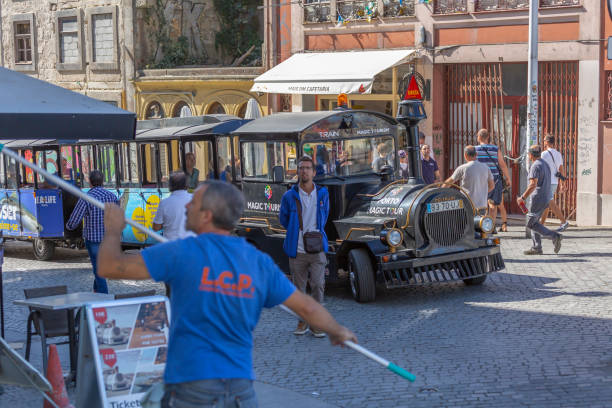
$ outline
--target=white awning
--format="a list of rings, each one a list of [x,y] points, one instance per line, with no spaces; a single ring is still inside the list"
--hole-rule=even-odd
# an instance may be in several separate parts
[[[251,92],[275,93],[284,94],[371,94],[374,77],[381,72],[389,68],[409,61],[415,50],[384,50],[382,51],[336,52],[322,53],[303,53],[295,54],[285,61],[269,70],[255,79]]]

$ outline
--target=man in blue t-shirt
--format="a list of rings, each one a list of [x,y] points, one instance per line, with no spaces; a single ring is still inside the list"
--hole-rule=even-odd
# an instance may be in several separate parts
[[[231,235],[244,209],[244,196],[233,184],[209,179],[193,193],[193,198],[186,206],[186,229],[195,232],[198,236],[156,245],[145,249],[140,254],[124,254],[120,247],[120,236],[125,224],[123,211],[116,205],[107,205],[105,211],[105,236],[99,251],[99,274],[111,279],[152,279],[169,284],[172,288],[171,304],[172,308],[167,363],[164,377],[166,389],[162,406],[176,408],[214,405],[221,407],[235,406],[256,407],[257,403],[252,384],[254,377],[252,365],[252,334],[263,307],[270,308],[283,303],[309,323],[326,332],[333,344],[340,344],[346,340],[356,341],[355,336],[350,330],[338,324],[326,310],[310,297],[298,291],[267,254],[260,252],[242,238]]]

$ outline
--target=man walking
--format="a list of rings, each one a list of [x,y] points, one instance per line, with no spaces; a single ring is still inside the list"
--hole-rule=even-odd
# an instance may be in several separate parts
[[[477,134],[477,139],[479,143],[476,147],[478,161],[482,162],[488,166],[494,178],[494,189],[488,193],[488,197],[489,213],[495,225],[497,213],[497,207],[502,204],[503,192],[503,187],[502,176],[508,185],[510,184],[507,166],[505,162],[499,153],[499,147],[490,143],[490,135],[487,129],[480,129]]]
[[[151,278],[168,283],[181,295],[171,297],[172,315],[164,380],[166,389],[161,407],[185,408],[207,406],[256,408],[257,402],[252,383],[254,376],[252,361],[253,331],[258,321],[262,308],[284,304],[307,321],[327,332],[333,345],[349,340],[356,341],[355,335],[348,329],[338,324],[326,310],[311,298],[296,290],[270,257],[256,249],[242,238],[231,235],[244,209],[244,196],[233,184],[210,179],[198,187],[187,207],[186,228],[199,236],[151,246],[136,254],[121,253],[120,234],[125,225],[122,210],[108,203],[105,212],[106,235],[100,249],[100,274],[108,278],[142,280]]]
[[[287,231],[283,247],[289,258],[290,269],[293,282],[302,293],[306,293],[306,285],[310,284],[312,296],[319,303],[323,302],[325,282],[326,254],[328,247],[327,237],[324,230],[329,212],[329,201],[328,190],[324,187],[315,185],[313,181],[315,170],[313,160],[308,156],[302,156],[298,162],[298,183],[285,193],[282,198],[279,218],[281,223]],[[309,330],[308,324],[300,319],[294,334],[299,335],[306,334]],[[311,327],[312,333],[315,337],[325,337],[325,332],[319,327]]]
[[[517,197],[517,203],[521,206],[525,205],[525,201],[529,195],[533,194],[528,214],[527,227],[531,229],[533,245],[531,249],[524,251],[525,255],[542,255],[541,235],[552,240],[554,247],[554,252],[558,253],[561,247],[562,235],[557,232],[553,232],[541,224],[540,221],[542,214],[548,206],[550,197],[550,170],[548,165],[541,157],[541,149],[539,145],[532,145],[529,150],[529,154],[532,165],[529,171],[529,183],[527,189],[521,196]]]
[[[445,181],[445,185],[460,182],[460,186],[467,191],[479,215],[484,215],[487,210],[487,197],[489,192],[493,190],[494,186],[494,180],[491,172],[486,164],[482,163],[477,160],[477,153],[474,146],[469,145],[464,148],[464,156],[467,163],[457,167],[453,174]]]
[[[77,228],[84,219],[85,223],[83,230],[83,235],[85,243],[92,265],[94,276],[93,291],[99,293],[108,293],[107,281],[98,275],[97,264],[99,247],[105,233],[104,224],[104,211],[81,199],[79,199],[66,225],[67,230],[73,230]],[[111,192],[102,187],[103,181],[103,174],[97,170],[92,170],[89,175],[89,180],[92,188],[86,193],[102,203],[111,203],[118,204],[119,202],[116,196]]]
[[[426,184],[432,184],[441,180],[439,168],[435,159],[431,155],[431,148],[425,144],[421,146],[421,153],[422,175],[424,180]]]
[[[185,206],[192,198],[191,194],[187,192],[187,177],[184,172],[180,171],[171,173],[169,179],[169,186],[170,196],[162,200],[159,205],[153,221],[153,231],[159,231],[163,229],[163,235],[170,240],[174,240],[184,238],[193,234],[185,230]]]
[[[544,137],[544,144],[545,150],[542,154],[542,159],[549,165],[551,176],[551,186],[549,206],[543,213],[541,223],[545,224],[548,214],[550,208],[556,217],[560,220],[561,224],[557,231],[560,232],[564,231],[569,225],[569,223],[561,210],[554,200],[554,194],[557,192],[558,184],[566,178],[563,175],[563,157],[560,152],[555,149],[555,137],[549,134]]]

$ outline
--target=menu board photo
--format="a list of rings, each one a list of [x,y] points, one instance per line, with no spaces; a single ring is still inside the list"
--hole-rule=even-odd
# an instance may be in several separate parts
[[[96,357],[95,362],[98,379],[98,387],[101,391],[102,406],[111,408],[139,406],[144,395],[155,383],[162,382],[166,361],[169,333],[169,307],[166,298],[152,297],[139,300],[130,300],[128,304],[118,301],[92,305],[88,310],[90,331],[93,342],[93,353]]]

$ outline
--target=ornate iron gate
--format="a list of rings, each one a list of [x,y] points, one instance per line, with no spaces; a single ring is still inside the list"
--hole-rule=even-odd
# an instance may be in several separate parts
[[[569,220],[575,219],[577,187],[577,156],[578,100],[578,62],[539,62],[539,123],[540,127],[539,138],[540,144],[547,133],[555,136],[557,150],[563,155],[564,161],[563,165],[568,179],[565,184],[565,190],[556,192],[555,200]]]
[[[492,142],[501,146],[502,152],[506,155],[506,125],[503,92],[501,63],[491,63],[489,64],[464,64],[448,65],[446,74],[448,103],[447,107],[448,129],[445,142],[448,164],[447,168],[450,173],[458,166],[464,163],[463,150],[465,146],[477,144],[476,134],[479,129],[486,128],[491,132]]]

